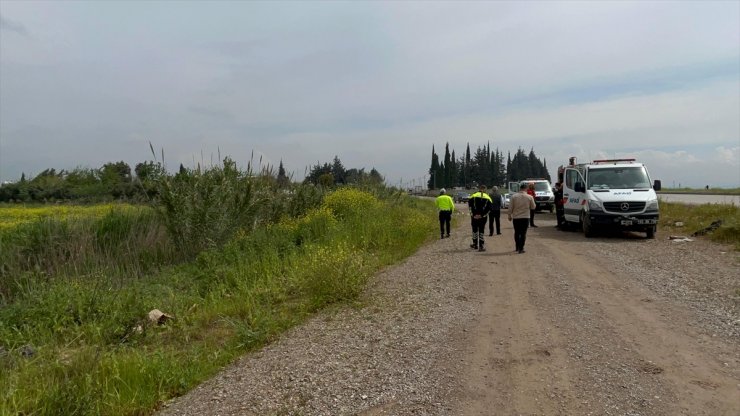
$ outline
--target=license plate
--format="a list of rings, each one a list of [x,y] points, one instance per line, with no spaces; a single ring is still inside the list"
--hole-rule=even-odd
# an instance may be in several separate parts
[[[629,226],[633,224],[633,221],[629,220],[622,220],[621,223],[622,226]]]
[[[637,221],[637,223],[643,225],[647,224],[654,225],[652,224],[657,224],[657,221],[653,219],[642,219]]]

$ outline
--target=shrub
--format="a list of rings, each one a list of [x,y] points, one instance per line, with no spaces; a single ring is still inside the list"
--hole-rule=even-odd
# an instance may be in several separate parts
[[[353,188],[341,188],[331,193],[324,198],[324,205],[330,209],[340,218],[344,218],[361,216],[365,212],[379,207],[380,203],[376,197],[366,192]]]
[[[230,158],[225,158],[222,166],[215,166],[202,171],[199,169],[179,174],[172,178],[166,177],[160,182],[159,199],[156,208],[160,215],[174,244],[181,250],[189,255],[193,255],[207,248],[220,246],[233,236],[240,229],[252,230],[259,218],[260,207],[269,193],[265,183],[248,172],[241,172]]]

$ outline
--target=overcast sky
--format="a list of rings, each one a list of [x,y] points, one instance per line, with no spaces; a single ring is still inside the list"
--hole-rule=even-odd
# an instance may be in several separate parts
[[[132,165],[152,158],[148,143],[164,151],[169,170],[230,155],[244,168],[252,153],[275,166],[282,160],[286,169],[302,180],[307,165],[328,162],[337,154],[347,168],[377,168],[392,185],[421,183],[430,166],[432,145],[442,155],[446,141],[460,156],[469,142],[472,150],[489,142],[504,152],[534,148],[552,172],[570,156],[584,160],[608,157],[635,157],[647,163],[652,175],[668,186],[740,186],[740,1],[457,2],[270,2],[18,1],[0,0],[0,181],[35,175],[47,168],[99,167],[106,162],[123,160]]]

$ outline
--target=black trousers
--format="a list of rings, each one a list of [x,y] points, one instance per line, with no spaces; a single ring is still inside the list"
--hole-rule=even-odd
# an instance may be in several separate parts
[[[530,210],[530,214],[529,225],[531,226],[535,226],[534,221],[535,214],[535,210]]]
[[[452,211],[440,211],[439,214],[440,231],[441,235],[445,235],[445,229],[446,231],[446,235],[450,235],[451,212]]]
[[[516,218],[518,219],[513,219],[514,235],[516,251],[522,251],[524,248],[529,221],[527,218]]]
[[[492,210],[489,214],[489,234],[493,234],[494,232],[494,220],[495,222],[495,227],[497,234],[501,234],[500,217],[500,210]]]
[[[483,246],[484,242],[485,228],[487,217],[483,215],[481,218],[477,219],[471,217],[472,234],[472,238],[473,246],[478,247],[480,242],[480,246]]]
[[[564,206],[562,205],[556,205],[556,213],[557,223],[558,227],[562,227],[565,223],[564,212]]]

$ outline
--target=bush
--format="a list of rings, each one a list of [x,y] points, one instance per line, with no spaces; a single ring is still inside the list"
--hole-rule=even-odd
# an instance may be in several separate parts
[[[174,177],[165,177],[160,183],[158,204],[156,208],[160,215],[174,244],[182,251],[191,256],[207,248],[218,247],[227,241],[239,230],[252,230],[259,218],[260,208],[269,193],[266,182],[248,172],[242,172],[237,169],[235,162],[226,157],[222,166],[215,166],[204,171],[198,170],[180,173]]]

